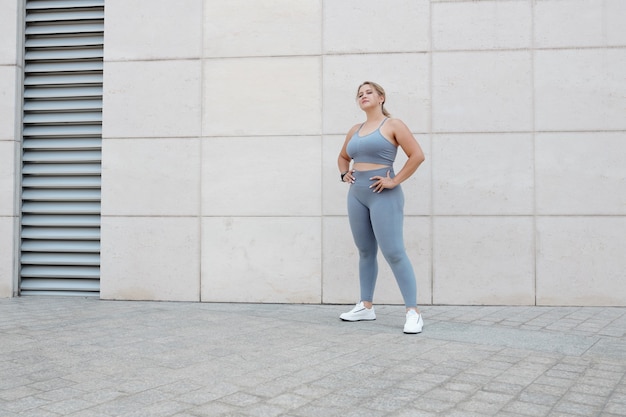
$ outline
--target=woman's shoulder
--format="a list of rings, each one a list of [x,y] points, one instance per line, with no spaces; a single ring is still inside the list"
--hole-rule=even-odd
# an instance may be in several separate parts
[[[352,126],[350,130],[348,131],[347,136],[351,137],[354,133],[358,131],[358,130],[362,124],[363,123],[358,123],[353,126]]]
[[[404,122],[400,119],[399,118],[389,117],[386,123],[387,124],[388,124],[391,126],[397,127],[406,126]]]
[[[392,131],[393,131],[394,134],[397,134],[409,131],[408,127],[401,119],[397,118],[389,118],[389,120],[384,124],[388,125],[388,129]]]

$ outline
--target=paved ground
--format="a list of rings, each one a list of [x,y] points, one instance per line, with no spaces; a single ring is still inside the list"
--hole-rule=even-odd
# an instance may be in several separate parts
[[[587,416],[626,417],[626,308],[572,308],[427,306],[422,308],[426,323],[422,335],[403,335],[403,307],[378,306],[376,322],[344,323],[337,316],[352,306],[225,304],[103,301],[79,298],[26,297],[0,300],[0,417],[30,416],[115,417],[268,416],[326,417],[338,416],[457,417]]]

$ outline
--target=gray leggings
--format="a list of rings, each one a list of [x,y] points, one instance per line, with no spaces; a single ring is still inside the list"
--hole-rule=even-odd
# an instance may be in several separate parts
[[[377,253],[378,245],[392,270],[401,292],[406,307],[416,307],[417,288],[414,272],[405,250],[403,239],[403,216],[404,196],[400,186],[390,189],[385,189],[380,193],[375,193],[368,187],[374,182],[369,179],[373,176],[386,176],[387,171],[391,169],[390,177],[396,176],[391,168],[385,168],[369,171],[354,171],[355,182],[350,186],[348,197],[348,210],[349,220],[354,240],[359,252],[359,270],[361,294],[361,301],[367,301],[372,302],[378,272]]]

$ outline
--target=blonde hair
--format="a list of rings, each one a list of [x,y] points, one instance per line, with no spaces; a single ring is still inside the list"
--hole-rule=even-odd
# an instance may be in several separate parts
[[[364,85],[368,85],[372,87],[379,95],[383,97],[382,107],[381,108],[383,115],[387,117],[391,117],[391,114],[386,110],[384,106],[386,98],[386,95],[384,90],[383,87],[376,83],[371,81],[363,81],[365,82],[361,83],[357,89],[357,99],[360,90]]]

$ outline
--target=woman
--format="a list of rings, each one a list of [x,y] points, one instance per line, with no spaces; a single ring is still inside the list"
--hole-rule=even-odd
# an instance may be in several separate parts
[[[348,195],[348,214],[353,237],[359,252],[359,268],[361,300],[351,311],[340,315],[341,320],[349,321],[375,320],[376,316],[372,302],[378,272],[377,251],[379,247],[390,266],[401,291],[406,307],[406,317],[404,333],[413,334],[422,332],[423,321],[416,303],[417,292],[415,275],[403,244],[403,213],[404,197],[400,185],[414,173],[425,158],[421,148],[409,129],[401,120],[392,118],[384,107],[385,93],[382,86],[367,80],[359,86],[357,93],[358,104],[365,113],[367,121],[352,127],[348,133],[338,158],[338,165],[341,175],[341,181],[350,184]],[[393,165],[399,145],[409,158],[400,171],[395,175]]]

